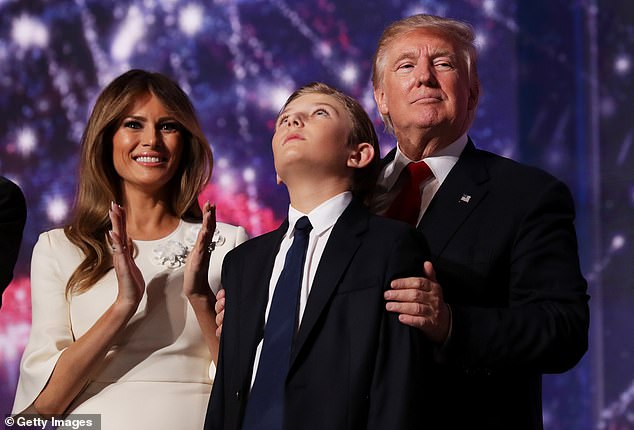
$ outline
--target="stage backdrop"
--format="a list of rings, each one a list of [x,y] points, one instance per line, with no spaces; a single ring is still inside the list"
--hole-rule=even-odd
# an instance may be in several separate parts
[[[536,0],[529,2],[506,0],[413,1],[253,0],[34,1],[0,0],[0,173],[20,184],[26,196],[29,214],[15,279],[4,295],[0,319],[0,417],[11,410],[21,356],[30,328],[29,264],[32,249],[40,232],[66,223],[74,197],[80,137],[90,109],[100,89],[114,77],[132,67],[162,71],[177,80],[193,100],[215,155],[214,177],[204,194],[217,203],[219,220],[244,225],[252,236],[277,227],[288,205],[285,191],[276,186],[270,144],[274,119],[283,101],[296,87],[316,79],[330,83],[357,97],[375,120],[385,153],[395,142],[383,129],[373,102],[370,78],[372,53],[382,29],[392,20],[423,11],[471,21],[476,31],[483,93],[471,137],[479,147],[540,167],[563,179],[571,188],[577,204],[582,265],[590,285],[592,315],[591,348],[579,365],[567,374],[544,376],[544,421],[547,430],[634,429],[634,373],[632,321],[634,267],[631,248],[634,193],[631,147],[634,131],[631,104],[633,97],[634,7],[628,2],[596,0]]]

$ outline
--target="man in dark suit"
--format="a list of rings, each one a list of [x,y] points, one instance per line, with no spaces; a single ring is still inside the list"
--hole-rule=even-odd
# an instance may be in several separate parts
[[[0,176],[0,308],[2,304],[2,294],[13,278],[13,270],[19,253],[23,230],[26,220],[26,205],[24,197],[19,187],[15,184],[4,177]]]
[[[223,266],[222,283],[226,293],[226,311],[218,367],[204,429],[316,429],[417,429],[423,417],[421,406],[422,386],[420,358],[427,344],[420,331],[399,323],[397,316],[385,311],[383,295],[391,280],[401,277],[422,275],[421,261],[426,257],[421,236],[405,224],[370,214],[361,202],[366,188],[374,182],[378,167],[378,142],[370,119],[355,100],[323,84],[315,83],[301,88],[290,97],[278,118],[273,143],[276,170],[281,181],[287,186],[290,197],[289,217],[279,229],[244,243],[227,255]],[[310,221],[305,262],[301,262],[299,296],[295,290],[289,313],[280,317],[289,260],[293,259],[296,242],[306,228],[306,220]],[[277,323],[292,325],[286,346],[278,340],[284,337],[282,328],[272,327]]]
[[[385,294],[387,310],[398,313],[401,322],[421,329],[436,345],[434,362],[425,369],[430,378],[420,388],[425,394],[426,418],[420,428],[441,429],[542,429],[541,398],[541,374],[566,371],[575,365],[586,351],[589,319],[587,287],[579,268],[572,196],[565,185],[547,173],[477,149],[467,135],[475,114],[479,93],[473,30],[465,23],[428,15],[416,15],[393,23],[383,32],[374,59],[373,81],[376,103],[387,127],[397,138],[397,146],[386,158],[378,182],[378,191],[373,205],[375,212],[391,216],[396,197],[414,182],[408,164],[422,160],[432,172],[416,183],[416,215],[409,220],[425,235],[432,257],[424,263],[425,276],[395,280]]]

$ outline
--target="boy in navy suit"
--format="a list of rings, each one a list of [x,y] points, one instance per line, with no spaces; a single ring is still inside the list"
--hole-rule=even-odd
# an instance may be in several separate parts
[[[418,429],[423,421],[421,368],[427,353],[426,341],[418,330],[399,323],[398,316],[385,311],[383,294],[393,279],[420,275],[426,254],[422,237],[404,223],[372,215],[365,207],[379,167],[378,140],[371,121],[357,101],[323,83],[313,83],[301,88],[290,96],[277,119],[272,145],[278,181],[286,185],[290,199],[288,218],[277,230],[246,242],[227,255],[223,266],[222,283],[226,293],[226,308],[218,367],[204,429],[307,429]]]

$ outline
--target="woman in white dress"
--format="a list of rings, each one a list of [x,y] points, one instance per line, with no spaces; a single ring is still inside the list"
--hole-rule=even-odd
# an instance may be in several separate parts
[[[45,417],[73,414],[100,414],[102,429],[202,429],[218,351],[214,306],[224,254],[248,238],[243,228],[215,222],[215,209],[207,202],[201,211],[196,197],[211,175],[212,155],[189,98],[175,82],[161,74],[132,69],[114,80],[99,94],[82,139],[78,192],[71,221],[65,228],[42,233],[33,251],[31,275],[32,301],[32,327],[29,342],[24,352],[13,413],[37,413]]]

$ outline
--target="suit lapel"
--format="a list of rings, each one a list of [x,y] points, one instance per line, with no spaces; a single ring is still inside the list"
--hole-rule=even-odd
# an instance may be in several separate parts
[[[254,258],[246,263],[250,267],[245,271],[245,280],[241,285],[239,309],[241,309],[238,322],[238,344],[241,370],[243,378],[249,378],[252,370],[255,349],[263,335],[265,311],[268,302],[269,284],[276,255],[282,239],[288,228],[288,219],[278,229],[262,239]]]
[[[341,216],[335,225],[322,255],[310,292],[307,304],[297,336],[294,342],[289,373],[292,369],[296,358],[301,350],[319,318],[323,312],[335,290],[362,241],[361,235],[367,228],[369,214],[358,201],[353,200]]]
[[[463,152],[429,205],[417,228],[425,235],[434,256],[439,256],[455,233],[487,194],[488,188],[489,175],[486,164],[482,160],[470,139]]]

